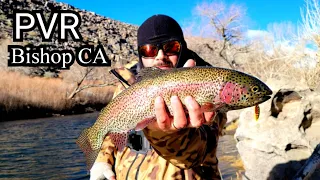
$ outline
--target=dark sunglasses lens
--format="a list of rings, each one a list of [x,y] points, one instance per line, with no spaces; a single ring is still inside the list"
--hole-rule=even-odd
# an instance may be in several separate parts
[[[139,52],[142,57],[154,57],[156,56],[158,52],[158,48],[156,46],[148,44],[148,45],[141,46],[139,49]]]
[[[168,43],[164,44],[163,48],[164,52],[168,55],[175,55],[179,53],[181,48],[180,43],[177,41],[173,41],[169,42],[166,42]]]

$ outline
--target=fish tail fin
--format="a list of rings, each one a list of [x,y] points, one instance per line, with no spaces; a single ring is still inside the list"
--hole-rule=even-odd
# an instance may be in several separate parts
[[[76,142],[85,155],[86,158],[87,170],[90,170],[94,163],[99,153],[102,142],[101,141],[100,145],[98,140],[96,144],[90,137],[93,137],[89,135],[92,133],[92,132],[90,128],[85,128],[81,133]]]

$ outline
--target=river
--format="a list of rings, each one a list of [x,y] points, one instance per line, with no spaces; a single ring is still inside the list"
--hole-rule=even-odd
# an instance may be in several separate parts
[[[89,179],[86,169],[84,156],[76,144],[75,141],[82,130],[87,127],[93,124],[98,114],[94,113],[90,114],[68,116],[26,120],[0,122],[0,179],[52,179],[63,180]],[[237,153],[234,141],[232,136],[229,135],[221,137],[219,147],[218,156],[230,155],[235,156]],[[220,160],[219,167],[223,175],[224,179],[235,179],[235,173],[237,169],[231,166],[229,162]]]

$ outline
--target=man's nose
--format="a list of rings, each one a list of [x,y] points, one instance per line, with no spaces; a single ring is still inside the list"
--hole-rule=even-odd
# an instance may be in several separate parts
[[[161,60],[165,59],[166,56],[162,49],[161,48],[158,52],[157,57],[156,55],[155,60]]]

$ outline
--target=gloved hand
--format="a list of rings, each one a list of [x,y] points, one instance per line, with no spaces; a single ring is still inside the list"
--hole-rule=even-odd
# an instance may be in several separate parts
[[[110,164],[103,162],[95,162],[90,171],[90,180],[104,180],[106,177],[109,180],[116,180],[115,175],[115,174],[112,170],[112,166]]]

